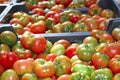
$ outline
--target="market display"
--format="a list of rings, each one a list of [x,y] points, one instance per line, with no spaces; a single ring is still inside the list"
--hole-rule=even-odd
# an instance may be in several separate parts
[[[120,56],[120,20],[117,13],[114,12],[117,11],[109,6],[107,9],[108,4],[101,6],[100,1],[102,2],[104,0],[46,0],[19,0],[13,3],[14,6],[19,5],[20,11],[16,11],[13,6],[8,9],[10,9],[5,17],[0,15],[0,54],[0,80],[120,80],[120,60],[119,62]],[[23,4],[25,8],[23,10]],[[3,1],[1,4],[4,5]],[[110,4],[113,2],[111,0]],[[4,14],[1,12],[2,15]],[[7,5],[9,4],[4,4]]]

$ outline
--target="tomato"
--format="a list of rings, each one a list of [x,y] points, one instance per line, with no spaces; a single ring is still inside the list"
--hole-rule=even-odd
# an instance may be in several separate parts
[[[62,10],[64,7],[64,5],[61,4],[53,6],[53,7],[49,10],[54,11],[58,13],[62,12]]]
[[[70,79],[71,80],[83,80],[81,79],[86,80],[90,80],[90,77],[88,75],[80,73],[81,72],[75,72],[71,74]]]
[[[55,33],[61,33],[61,25],[63,24],[59,23],[55,25],[52,27],[52,32]]]
[[[71,68],[72,72],[79,72],[86,75],[91,76],[92,72],[93,74],[94,68],[93,67],[88,65],[82,64],[77,64],[75,65]]]
[[[47,18],[45,22],[46,24],[47,29],[51,30],[52,28],[55,24],[55,19],[53,18]]]
[[[59,40],[54,43],[54,45],[58,44],[62,44],[65,48],[65,49],[69,47],[71,44],[68,40],[62,39]]]
[[[106,45],[101,51],[106,54],[111,58],[113,58],[115,55],[120,54],[120,49],[119,45],[116,44],[118,43],[110,43]]]
[[[44,59],[36,59],[33,64],[34,66],[34,71],[36,75],[40,78],[44,78],[53,76],[55,72],[55,67],[53,63],[54,62],[48,61],[47,61]]]
[[[99,39],[99,42],[102,43],[110,43],[114,42],[114,40],[111,34],[108,33],[104,33],[104,35],[103,33]]]
[[[106,30],[108,26],[109,22],[109,20],[105,19],[107,20],[102,21],[98,26],[98,29],[101,30]]]
[[[32,56],[32,52],[28,49],[24,49],[21,44],[20,41],[16,41],[18,42],[12,47],[12,51],[16,53],[17,54],[19,59],[24,59],[33,57]]]
[[[50,51],[51,54],[63,55],[65,52],[65,47],[61,44],[56,44],[55,46],[54,44]]]
[[[84,22],[88,27],[89,31],[91,31],[95,29],[97,29],[97,23],[95,19],[91,18],[86,18],[84,21]]]
[[[120,65],[119,61],[120,55],[116,55],[112,58],[111,59],[109,62],[109,66],[113,73],[115,74],[120,73],[120,69],[119,65]]]
[[[34,14],[38,14],[39,15],[44,16],[45,14],[44,10],[40,8],[35,8],[32,10]]]
[[[18,59],[18,57],[16,53],[12,52],[0,52],[0,64],[4,66],[6,68],[12,68],[12,67],[15,61],[16,62]]]
[[[112,31],[112,35],[115,40],[119,41],[120,39],[120,28],[118,27],[114,28]]]
[[[3,73],[3,71],[4,73],[6,69],[5,68],[5,67],[0,64],[0,77]]]
[[[89,43],[96,47],[98,44],[98,42],[96,38],[92,36],[88,36],[83,39],[83,43],[88,44]]]
[[[102,8],[97,4],[92,4],[89,8],[88,10],[88,14],[92,16],[96,15],[100,15],[100,14],[102,10]]]
[[[76,50],[78,46],[78,44],[71,44],[67,49],[66,47],[65,54],[66,56],[70,58],[72,58],[75,54],[76,56]]]
[[[73,55],[75,56],[71,57],[71,61],[72,63],[80,59],[78,57],[77,55]]]
[[[71,0],[55,0],[56,5],[57,4],[61,4],[65,6],[66,7],[73,1]]]
[[[19,35],[23,34],[24,30],[23,28],[24,28],[21,24],[15,23],[13,24],[12,25],[12,26],[17,34]]]
[[[91,75],[91,80],[112,80],[112,75],[113,77],[112,71],[108,68],[100,68],[102,69],[98,69],[94,71]]]
[[[12,24],[19,23],[17,24],[22,24],[22,22],[17,18],[12,18],[9,23]]]
[[[16,44],[17,40],[17,36],[14,32],[10,31],[3,31],[0,35],[0,43],[6,44],[11,47],[15,44]]]
[[[70,80],[70,75],[68,74],[64,74],[60,76],[56,79],[59,80]]]
[[[11,69],[8,69],[1,75],[0,80],[19,80],[19,78],[15,70]]]
[[[26,73],[22,76],[21,80],[38,80],[38,79],[36,75],[37,74],[31,73]]]
[[[68,57],[64,55],[59,55],[61,56],[57,56],[54,60],[53,62],[55,67],[55,74],[56,76],[60,76],[64,74],[69,74],[71,71],[71,67],[72,63],[71,62],[69,57],[68,59]]]
[[[70,18],[70,21],[74,23],[76,23],[80,18],[80,16],[78,15],[73,14],[75,13],[71,13],[69,14]]]
[[[55,22],[55,24],[61,23],[60,22],[60,16],[62,16],[58,13],[59,14],[55,14],[53,18],[54,18]]]
[[[101,16],[109,19],[110,18],[114,18],[115,16],[114,12],[112,10],[108,9],[105,9],[101,11]]]
[[[91,61],[92,57],[95,52],[95,48],[92,44],[88,43],[89,44],[80,44],[77,48],[77,55],[80,60],[88,62]]]
[[[90,32],[92,33],[90,34],[98,40],[100,39],[101,35],[105,33],[105,31],[101,30],[99,30],[95,29],[97,30],[93,30]]]
[[[57,54],[48,54],[45,59],[48,61],[54,61],[54,60],[57,56]]]
[[[31,49],[34,53],[39,54],[45,51],[47,45],[47,41],[46,41],[45,37],[38,35],[39,36],[35,36],[32,42],[30,50]]]
[[[93,65],[97,68],[103,68],[108,67],[109,60],[110,60],[109,56],[101,52],[96,52],[92,57],[92,61]]]
[[[99,44],[96,48],[96,52],[101,52],[104,47],[106,47],[107,43],[99,43]]]
[[[0,52],[10,52],[10,47],[8,45],[4,44],[0,44]]]
[[[69,10],[67,14],[64,10],[64,12],[61,12],[60,15],[60,23],[63,23],[67,21],[70,21],[70,17],[68,13],[69,13]]]
[[[15,70],[18,75],[22,75],[26,73],[33,73],[33,61],[35,61],[31,58],[26,58],[28,59],[20,59],[15,62],[13,66],[14,71]]]
[[[68,21],[65,21],[67,22],[62,23],[61,27],[61,31],[64,32],[72,32],[74,25],[72,22]]]
[[[120,78],[120,73],[114,75],[112,80],[119,80]]]
[[[79,23],[76,23],[75,26],[74,26],[72,31],[75,32],[88,32],[89,31],[89,27],[83,22]]]
[[[44,21],[41,21],[37,22],[33,24],[32,24],[30,28],[32,33],[36,34],[41,33],[45,33],[46,29],[46,25]]]
[[[45,16],[46,19],[50,17],[53,18],[54,16],[57,12],[53,11],[50,11],[46,13]]]
[[[97,0],[84,0],[84,3],[86,7],[90,7],[92,4],[96,4]]]
[[[26,33],[22,35],[20,39],[20,42],[22,46],[26,49],[30,49],[33,39],[34,35],[33,37],[30,33]]]

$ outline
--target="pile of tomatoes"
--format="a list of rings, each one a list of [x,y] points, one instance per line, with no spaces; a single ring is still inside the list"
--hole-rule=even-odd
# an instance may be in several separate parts
[[[9,31],[3,31],[0,35],[0,79],[3,80],[10,80],[8,79],[15,80],[83,80],[81,79],[88,80],[96,80],[100,79],[105,80],[119,80],[120,72],[119,62],[120,54],[120,44],[119,40],[120,40],[118,37],[120,33],[120,28],[118,27],[113,30],[112,35],[102,30],[92,30],[91,35],[84,38],[82,42],[76,43],[78,42],[72,43],[67,40],[63,39],[61,39],[53,43],[44,37],[40,35],[33,35],[29,32],[24,33],[20,38],[18,41],[14,32]],[[9,34],[9,38],[8,36],[7,34]]]
[[[61,3],[62,4],[57,4],[52,7],[49,9],[48,7],[43,9],[37,5],[36,4],[32,5],[32,9],[30,10],[34,13],[33,14],[29,14],[24,12],[16,12],[12,15],[12,19],[10,21],[10,25],[11,23],[14,29],[15,29],[16,33],[20,35],[27,31],[28,31],[34,34],[53,33],[57,33],[74,32],[87,32],[91,31],[95,29],[102,30],[106,30],[107,27],[110,19],[115,17],[115,15],[113,11],[109,9],[103,9],[97,4],[91,4],[88,9],[87,13],[81,13],[83,12],[75,9],[69,8],[68,9],[64,7],[65,6]],[[66,1],[68,0],[64,0]],[[43,2],[44,4],[44,1]]]

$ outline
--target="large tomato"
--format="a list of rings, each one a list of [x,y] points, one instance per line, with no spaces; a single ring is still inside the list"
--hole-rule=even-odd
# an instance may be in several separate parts
[[[41,36],[35,36],[32,42],[31,46],[31,50],[37,54],[41,53],[45,51],[47,45],[47,41],[46,41],[45,37]]]
[[[109,66],[113,73],[115,74],[120,73],[120,65],[119,67],[120,63],[120,60],[119,62],[120,56],[120,55],[115,55],[109,62]]]
[[[12,52],[0,52],[0,64],[6,68],[12,68],[14,63],[18,60],[18,57],[16,53]]]
[[[108,67],[109,60],[110,60],[109,56],[105,54],[100,52],[96,52],[92,57],[92,61],[93,65],[97,68],[103,68]]]
[[[36,34],[41,33],[45,33],[46,29],[46,25],[44,21],[39,21],[37,22],[33,24],[32,24],[30,28],[32,33]]]
[[[120,54],[120,49],[119,45],[116,44],[118,43],[110,43],[104,47],[101,51],[106,54],[111,58],[113,58],[115,55]]]
[[[86,7],[90,7],[92,4],[96,4],[97,0],[84,0],[84,3]]]
[[[26,73],[33,73],[33,61],[35,61],[31,58],[26,58],[28,59],[22,59],[18,60],[14,63],[13,68],[17,73],[18,75],[22,75]]]
[[[66,7],[73,1],[71,0],[55,0],[56,5],[57,4],[61,4],[65,6]]]
[[[44,78],[53,76],[55,72],[55,67],[53,63],[54,62],[48,61],[47,61],[44,59],[36,59],[33,64],[34,68],[34,71],[39,78]]]
[[[69,57],[68,59],[68,57],[64,55],[59,55],[61,56],[57,56],[54,60],[53,63],[54,61],[55,70],[55,74],[56,76],[60,76],[64,74],[69,74],[71,71],[71,67],[72,63],[71,62]]]
[[[112,31],[112,35],[115,40],[120,40],[120,28],[118,27],[114,28]]]

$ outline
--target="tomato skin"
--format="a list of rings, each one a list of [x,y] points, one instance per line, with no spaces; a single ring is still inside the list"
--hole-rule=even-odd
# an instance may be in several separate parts
[[[18,59],[18,57],[16,53],[12,52],[1,52],[0,55],[0,64],[4,66],[6,68],[12,68],[12,67],[15,61],[16,62]]]
[[[33,14],[38,14],[42,16],[46,15],[45,14],[44,10],[40,8],[34,8],[32,11],[35,13]]]
[[[102,52],[106,54],[111,58],[113,58],[115,55],[120,54],[120,47],[116,44],[118,43],[110,43],[106,45],[102,50]]]
[[[53,62],[55,67],[55,75],[59,77],[60,76],[64,74],[69,74],[71,72],[71,68],[72,64],[70,60],[70,58],[68,58],[68,57],[64,55],[59,55],[61,56],[57,56],[54,60]]]
[[[71,13],[69,14],[70,18],[70,21],[74,23],[76,23],[80,18],[80,16],[73,13]]]
[[[64,74],[60,76],[56,79],[59,80],[70,80],[70,75],[68,74]]]
[[[22,75],[26,73],[33,73],[33,61],[35,61],[31,58],[26,58],[28,59],[20,59],[15,62],[13,66],[13,68],[17,73],[18,75]],[[18,68],[18,66],[19,66],[19,67]]]
[[[37,54],[39,54],[45,51],[47,45],[47,41],[46,40],[43,36],[35,36],[32,42],[31,47],[30,49]]]
[[[120,80],[120,73],[114,75],[112,80]]]
[[[120,39],[120,28],[118,27],[114,28],[112,31],[112,35],[115,40],[119,41]]]
[[[30,28],[32,33],[36,34],[41,33],[45,33],[46,29],[46,25],[44,21],[40,21],[38,22],[37,22],[31,25]]]
[[[100,14],[102,10],[102,8],[97,4],[93,4],[89,7],[88,14],[92,16],[96,15],[100,15]]]
[[[37,74],[31,73],[26,73],[22,76],[21,80],[37,80],[38,79],[36,75]]]
[[[71,44],[65,51],[65,55],[70,58],[72,58],[75,54],[76,56],[76,50],[78,46],[78,44]]]
[[[52,61],[52,63],[57,56],[57,54],[48,54],[45,59],[48,61]]]
[[[115,16],[114,12],[112,10],[108,9],[105,9],[101,11],[101,16],[109,19],[110,18],[114,18]]]
[[[97,68],[103,68],[108,67],[109,61],[110,60],[109,56],[105,54],[100,52],[96,52],[92,57],[92,61],[93,65]]]
[[[109,66],[113,73],[115,74],[120,73],[120,69],[119,64],[120,66],[119,58],[120,60],[120,55],[116,55],[112,58],[111,59],[109,62]]]
[[[55,68],[53,62],[49,61],[47,61],[44,59],[36,59],[33,64],[34,66],[34,71],[39,78],[44,78],[53,76],[55,72]]]
[[[90,7],[91,5],[96,3],[98,1],[96,0],[84,0],[84,3],[86,7]]]
[[[61,4],[65,6],[66,7],[73,1],[71,0],[55,0],[56,5],[57,4]]]
[[[4,44],[0,44],[0,52],[10,52],[10,47],[8,45]]]

